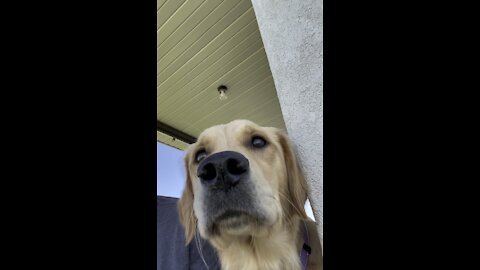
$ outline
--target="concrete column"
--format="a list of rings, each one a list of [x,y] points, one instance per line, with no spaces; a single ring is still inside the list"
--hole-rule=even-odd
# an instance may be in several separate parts
[[[252,0],[260,31],[271,70],[288,133],[295,146],[309,186],[309,199],[318,225],[318,229],[323,247],[323,0]]]

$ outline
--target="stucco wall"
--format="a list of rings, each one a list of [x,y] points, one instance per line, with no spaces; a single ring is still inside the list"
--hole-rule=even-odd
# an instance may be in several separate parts
[[[323,245],[323,0],[252,0],[252,2],[267,55],[288,133],[295,146],[309,185],[309,197]]]

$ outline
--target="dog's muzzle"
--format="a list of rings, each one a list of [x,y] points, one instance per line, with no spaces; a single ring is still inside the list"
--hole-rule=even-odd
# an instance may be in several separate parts
[[[240,182],[245,181],[249,173],[249,160],[239,153],[232,151],[225,151],[223,152],[216,153],[201,161],[197,170],[197,175],[203,185],[209,189],[216,190],[222,190],[227,193],[232,188],[239,184]]]
[[[262,224],[265,218],[256,202],[253,182],[251,180],[251,173],[248,159],[240,153],[232,151],[226,151],[213,154],[200,162],[197,171],[197,175],[204,190],[204,199],[201,206],[205,215],[205,228],[210,234],[214,234],[218,232],[217,228],[240,228],[251,223]]]

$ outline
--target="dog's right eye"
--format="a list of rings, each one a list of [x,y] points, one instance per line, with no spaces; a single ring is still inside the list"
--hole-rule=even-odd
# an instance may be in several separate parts
[[[258,148],[263,148],[266,144],[267,142],[262,137],[256,136],[254,138],[253,136],[251,143],[253,147]]]
[[[201,150],[196,153],[196,157],[195,159],[197,163],[198,163],[206,157],[207,155],[206,151],[202,149],[203,150]]]

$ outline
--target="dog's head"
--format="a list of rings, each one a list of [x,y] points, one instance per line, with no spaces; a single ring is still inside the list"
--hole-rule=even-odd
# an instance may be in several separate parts
[[[225,235],[254,236],[266,235],[272,226],[290,221],[294,218],[307,218],[304,208],[304,204],[306,200],[306,184],[290,143],[285,134],[276,128],[266,127],[261,127],[247,120],[236,120],[224,125],[220,125],[209,128],[202,132],[196,143],[190,146],[185,157],[186,175],[186,186],[179,203],[180,222],[184,225],[187,244],[191,241],[198,225],[199,231],[203,238],[211,240]]]

